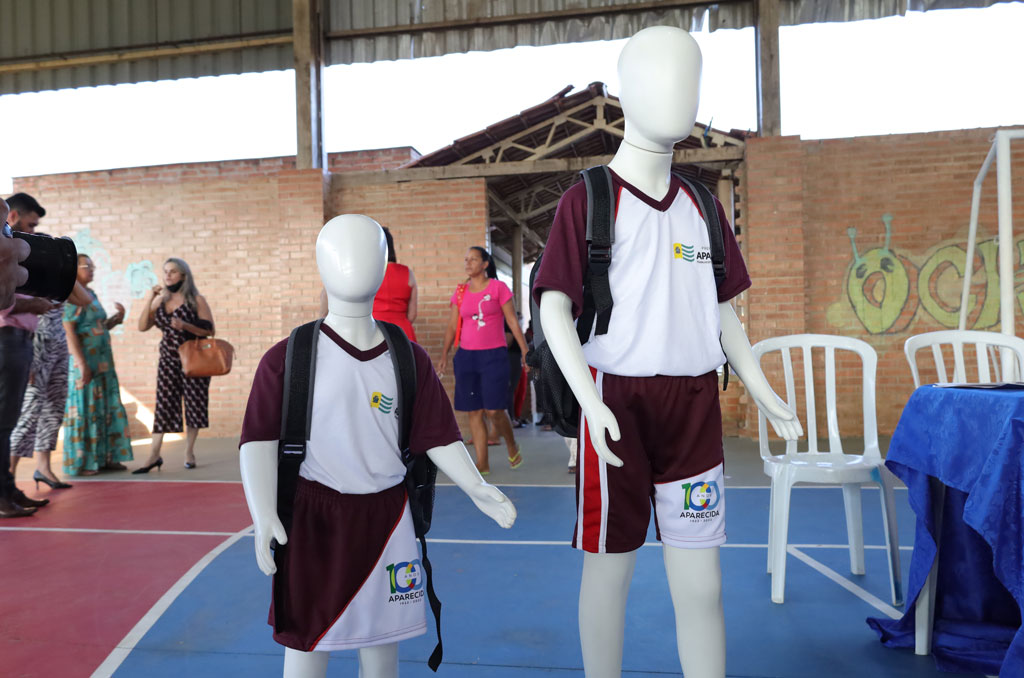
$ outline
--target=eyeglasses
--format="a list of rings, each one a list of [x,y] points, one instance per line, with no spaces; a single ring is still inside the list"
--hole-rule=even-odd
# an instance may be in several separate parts
[[[78,268],[83,268],[93,270],[96,268],[93,264],[83,264],[78,266]]]
[[[13,238],[13,232],[10,226],[7,222],[4,222],[2,231],[3,237],[9,238]]]

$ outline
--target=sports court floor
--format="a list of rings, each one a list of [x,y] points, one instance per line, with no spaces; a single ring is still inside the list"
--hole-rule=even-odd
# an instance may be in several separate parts
[[[0,676],[7,678],[281,676],[283,649],[273,642],[266,620],[271,582],[258,571],[233,440],[199,440],[199,469],[184,471],[180,442],[165,446],[165,471],[139,477],[122,472],[75,480],[71,491],[33,490],[30,463],[19,468],[19,485],[31,495],[53,501],[32,518],[4,521],[0,528],[0,566],[6,586],[0,601]],[[952,676],[936,670],[931,658],[883,648],[864,620],[872,616],[900,616],[888,603],[888,580],[877,491],[865,489],[864,512],[867,575],[849,575],[841,491],[837,488],[797,488],[794,496],[785,605],[771,604],[766,563],[768,492],[755,447],[747,441],[728,440],[726,469],[729,542],[722,550],[729,676],[751,678],[832,678]],[[555,435],[520,429],[526,464],[514,473],[502,465],[500,448],[493,447],[491,478],[515,502],[520,516],[512,530],[502,530],[482,516],[456,487],[439,486],[430,545],[436,588],[443,604],[445,658],[439,676],[583,677],[576,618],[582,556],[568,547],[574,515],[573,476],[565,472],[566,448]],[[629,600],[623,672],[626,676],[680,675],[672,611],[660,551],[652,535],[639,554]],[[401,674],[406,677],[433,675],[425,664],[435,641],[433,631],[400,646]],[[904,577],[906,583],[915,524],[904,490],[897,493]],[[328,676],[357,676],[355,652],[333,653]],[[136,458],[145,459],[145,446],[137,446]]]

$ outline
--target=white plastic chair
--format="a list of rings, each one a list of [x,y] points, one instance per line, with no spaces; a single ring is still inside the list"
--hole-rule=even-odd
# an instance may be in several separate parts
[[[772,602],[784,603],[785,575],[791,488],[798,482],[837,484],[843,487],[851,571],[854,575],[865,572],[860,485],[870,483],[879,485],[887,548],[893,606],[901,606],[903,602],[896,517],[893,496],[893,477],[884,466],[878,445],[875,397],[876,353],[870,345],[858,339],[827,335],[804,334],[778,337],[760,341],[752,347],[760,365],[763,356],[775,351],[781,352],[788,405],[796,412],[796,395],[791,349],[799,349],[803,358],[803,371],[806,402],[804,427],[807,449],[798,452],[798,441],[786,441],[785,454],[772,455],[768,442],[769,426],[763,413],[759,413],[759,442],[765,473],[771,477],[768,571],[772,576]],[[836,378],[836,350],[851,351],[861,357],[862,367],[864,451],[859,454],[848,454],[843,451],[838,422]],[[812,348],[824,347],[825,395],[828,445],[826,449],[819,448]]]
[[[1024,364],[1024,339],[999,333],[969,330],[944,330],[913,335],[906,340],[904,350],[914,381],[915,388],[921,385],[916,356],[917,351],[930,346],[939,383],[991,383],[1002,380],[1000,348],[1007,348],[1015,358],[1011,380],[1021,381],[1021,369]],[[965,344],[974,344],[977,366],[977,381],[968,376],[964,354]],[[943,345],[950,345],[953,353],[953,373],[951,381],[948,377],[942,349]]]

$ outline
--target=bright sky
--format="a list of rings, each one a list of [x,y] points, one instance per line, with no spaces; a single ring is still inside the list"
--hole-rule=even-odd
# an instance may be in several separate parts
[[[1024,125],[1024,75],[1019,70],[1024,62],[1024,3],[1014,1],[979,10],[934,11],[872,21],[783,27],[780,38],[783,133],[807,139]],[[0,96],[0,132],[5,150],[0,157],[0,194],[10,193],[14,176],[199,161],[291,155],[295,152],[293,73],[285,71]],[[459,54],[435,58],[330,67],[325,76],[325,143],[329,152],[410,145],[425,154],[547,99],[565,86],[603,81],[613,95],[619,90],[615,67],[622,40]],[[705,57],[699,120],[722,130],[756,128],[753,29],[695,34]]]

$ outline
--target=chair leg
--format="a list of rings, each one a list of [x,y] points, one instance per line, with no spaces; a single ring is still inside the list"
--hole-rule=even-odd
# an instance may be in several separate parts
[[[893,481],[889,471],[883,467],[879,467],[879,479],[882,513],[884,524],[885,537],[888,554],[888,559],[891,589],[891,597],[893,605],[897,607],[902,607],[904,602],[900,561],[898,531],[893,491]]]
[[[853,575],[863,575],[865,570],[861,497],[861,489],[859,484],[843,484],[843,490],[850,559],[850,570]]]
[[[788,526],[792,480],[790,469],[786,468],[773,477],[772,488],[773,503],[771,519],[772,523],[771,548],[770,556],[772,560],[771,581],[771,598],[774,603],[780,604],[784,602],[784,598],[788,536]]]
[[[771,484],[768,529],[767,567],[767,573],[772,574],[772,562],[774,555],[773,545],[774,543],[774,519],[776,503],[776,490],[775,479],[773,475]]]
[[[935,607],[937,575],[941,545],[941,528],[943,520],[944,507],[945,487],[938,479],[930,476],[929,481],[931,488],[932,510],[936,532],[935,536],[936,554],[924,584],[915,603],[915,655],[926,655],[931,654]]]

